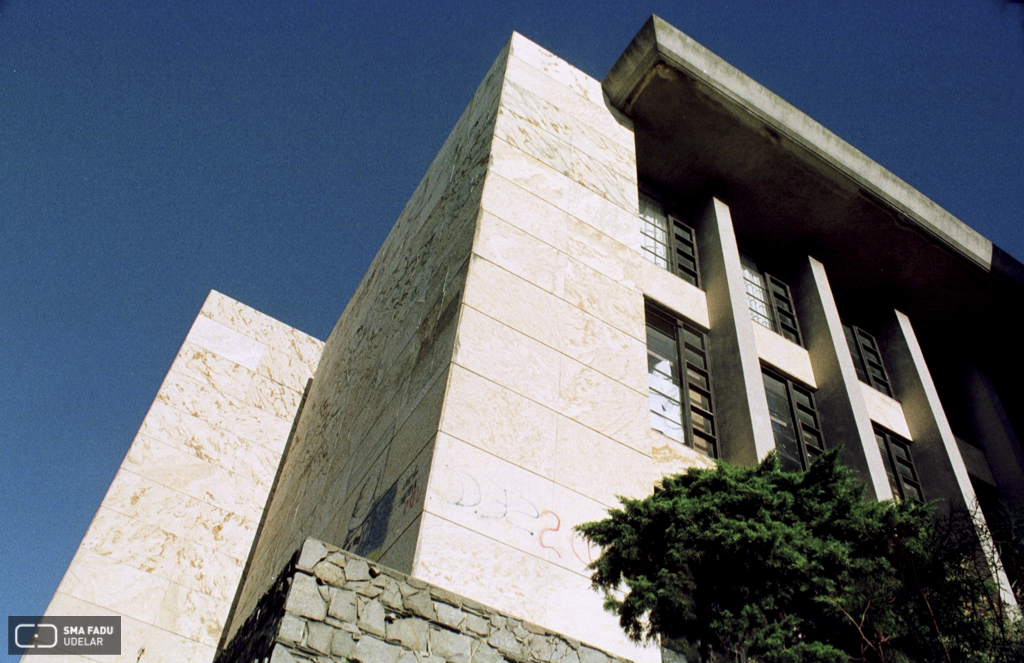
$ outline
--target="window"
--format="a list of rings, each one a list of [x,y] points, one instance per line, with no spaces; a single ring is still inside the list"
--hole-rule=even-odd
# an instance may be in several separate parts
[[[911,443],[875,425],[874,432],[883,460],[894,497],[902,499],[909,499],[920,503],[924,502],[923,494],[911,453]]]
[[[781,376],[763,369],[763,377],[775,441],[782,469],[788,471],[805,470],[825,449],[818,416],[811,391]]]
[[[761,272],[757,266],[749,257],[741,255],[741,261],[748,303],[752,319],[763,326],[776,332],[796,343],[802,345],[795,309],[789,287],[782,281],[766,273]]]
[[[666,214],[662,205],[648,195],[640,194],[640,207],[642,223],[642,251],[645,258],[675,274],[699,288],[697,253],[694,230],[675,216]]]
[[[844,331],[859,380],[888,396],[892,395],[889,381],[875,338],[859,328],[843,325]]]
[[[711,457],[718,457],[717,437],[708,361],[706,336],[702,330],[687,321],[680,319],[648,302],[646,313],[647,329],[650,417],[652,427],[673,439]]]

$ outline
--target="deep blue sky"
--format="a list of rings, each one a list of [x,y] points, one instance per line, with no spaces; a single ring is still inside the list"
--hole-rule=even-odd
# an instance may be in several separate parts
[[[649,14],[658,14],[897,174],[1018,258],[1024,260],[1024,9],[998,0],[866,3],[861,0],[751,2],[403,3],[288,1],[0,0],[0,616],[43,612],[194,317],[212,287],[324,340],[403,205],[513,29],[601,79]]]

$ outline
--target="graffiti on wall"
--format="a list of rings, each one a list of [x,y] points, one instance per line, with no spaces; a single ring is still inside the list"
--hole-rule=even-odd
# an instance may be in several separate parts
[[[490,529],[489,524],[509,529],[513,538],[519,540],[521,549],[545,556],[553,555],[561,565],[579,569],[593,561],[599,551],[571,528],[574,523],[567,523],[558,509],[540,496],[527,496],[517,487],[506,487],[491,479],[481,478],[466,470],[445,465],[443,469],[444,474],[439,493],[444,502],[467,515],[486,521],[485,528]]]

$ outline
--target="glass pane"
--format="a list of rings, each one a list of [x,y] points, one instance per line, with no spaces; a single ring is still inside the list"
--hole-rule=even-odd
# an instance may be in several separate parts
[[[709,389],[707,377],[692,367],[687,367],[687,378],[690,385],[696,386],[706,391]]]
[[[920,502],[924,502],[923,494],[918,486],[905,481],[904,486],[907,499],[911,499]]]
[[[713,420],[709,417],[698,411],[691,409],[691,420],[694,431],[702,431],[710,435],[714,435],[714,429]]]
[[[706,369],[707,367],[703,355],[696,352],[689,347],[685,348],[686,361],[695,366],[701,369]]]
[[[691,405],[694,405],[708,411],[711,411],[710,400],[706,393],[691,386],[688,392]]]

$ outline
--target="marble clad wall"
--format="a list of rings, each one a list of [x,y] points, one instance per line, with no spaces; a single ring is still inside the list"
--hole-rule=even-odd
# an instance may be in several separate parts
[[[507,48],[490,70],[392,229],[330,336],[288,454],[228,632],[228,638],[248,616],[295,549],[311,535],[405,572],[412,566],[435,437],[448,378],[466,272],[479,211]]]
[[[660,660],[660,652],[630,644],[591,586],[585,567],[597,553],[571,530],[578,523],[602,518],[619,495],[646,496],[662,476],[707,463],[706,459],[652,430],[649,421],[644,294],[707,327],[705,293],[642,258],[634,141],[630,123],[606,105],[600,83],[517,34],[513,36],[504,78],[455,349],[426,498],[413,576],[632,660]]]
[[[203,305],[49,607],[47,615],[122,615],[122,654],[96,660],[146,663],[212,660],[305,386],[315,372],[323,343],[214,291]]]

